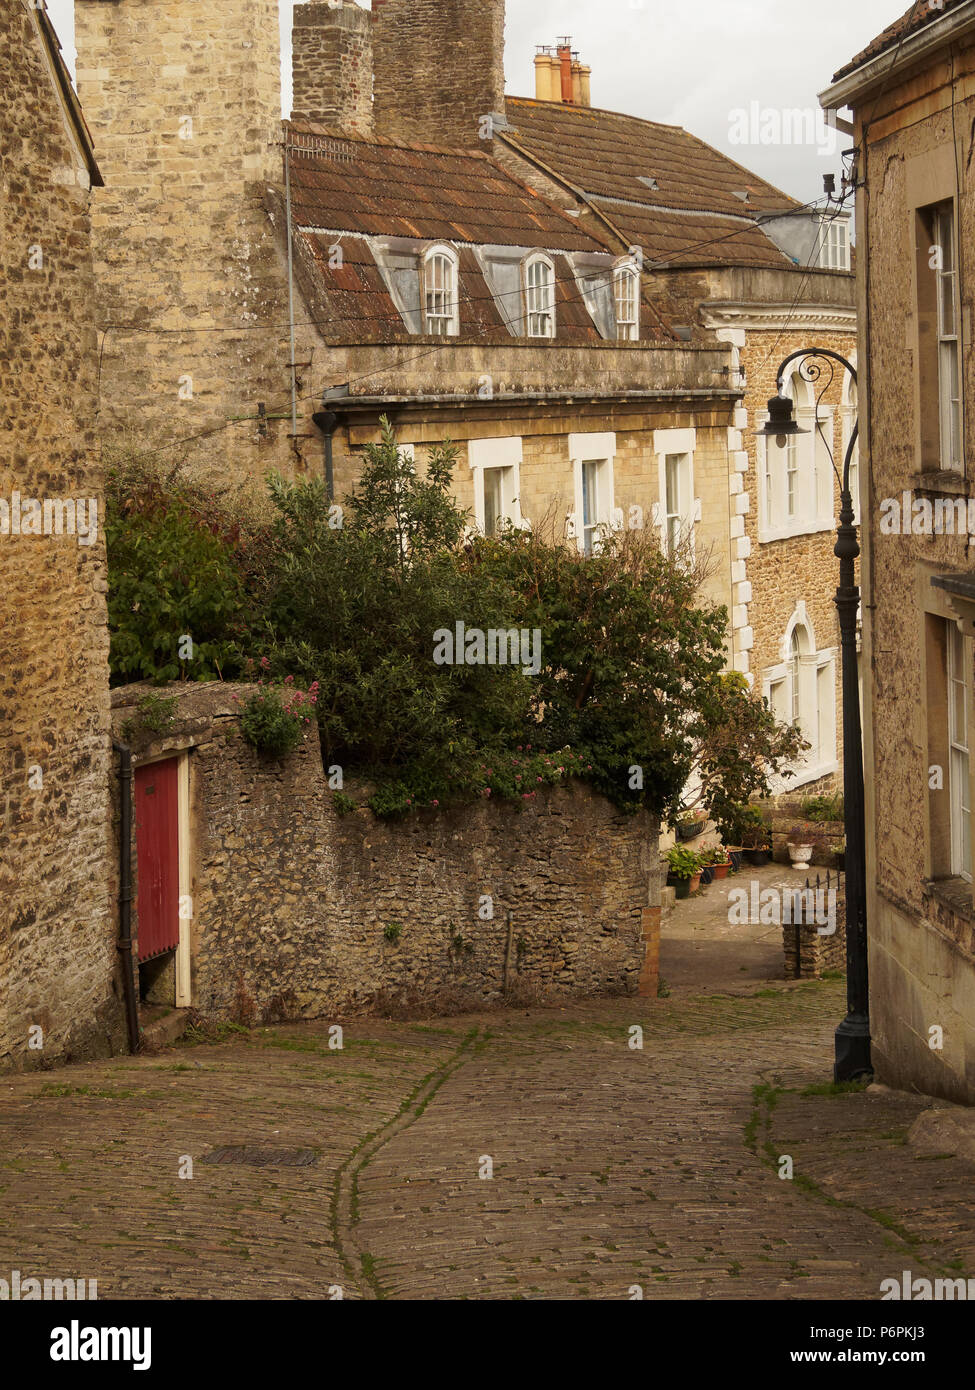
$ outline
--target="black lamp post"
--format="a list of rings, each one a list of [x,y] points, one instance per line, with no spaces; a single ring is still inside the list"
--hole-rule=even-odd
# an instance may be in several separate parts
[[[841,631],[847,903],[847,1016],[836,1030],[834,1080],[851,1080],[871,1072],[867,942],[864,789],[857,656],[857,621],[860,599],[855,573],[855,562],[860,553],[850,486],[850,468],[858,437],[858,425],[855,421],[845,456],[841,486],[841,509],[834,553],[840,561],[839,585],[835,597]],[[788,366],[801,359],[800,376],[811,382],[818,382],[824,371],[817,358],[826,361],[829,374],[817,400],[817,407],[835,377],[834,362],[843,367],[857,383],[856,371],[846,359],[829,349],[812,348],[793,353],[780,364],[777,377],[778,395],[768,402],[769,421],[760,432],[784,448],[788,436],[806,432],[796,422],[793,402],[784,395],[783,384]]]

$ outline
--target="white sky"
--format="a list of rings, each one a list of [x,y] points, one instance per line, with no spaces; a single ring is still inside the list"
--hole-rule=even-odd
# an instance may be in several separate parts
[[[821,195],[823,172],[841,173],[840,153],[825,154],[815,146],[731,142],[732,113],[758,103],[760,111],[816,107],[816,98],[834,72],[907,8],[906,0],[729,0],[515,0],[508,0],[506,36],[507,91],[513,95],[534,96],[534,46],[554,43],[557,37],[569,33],[583,61],[592,67],[592,104],[684,127],[803,201]],[[48,7],[68,59],[73,66],[73,0],[48,0]],[[283,52],[289,52],[292,0],[281,0]],[[284,74],[284,89],[290,101],[290,78]],[[835,150],[845,149],[848,140],[841,138]]]

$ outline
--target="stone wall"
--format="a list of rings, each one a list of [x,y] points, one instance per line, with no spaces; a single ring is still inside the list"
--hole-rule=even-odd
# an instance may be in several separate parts
[[[465,148],[477,147],[482,139],[481,117],[504,111],[504,0],[380,0],[373,4],[375,123],[377,134]]]
[[[161,6],[153,0],[77,0],[76,10],[77,83],[107,186],[95,194],[93,216],[98,326],[103,330],[101,378],[103,437],[117,434],[137,450],[155,450],[168,441],[199,439],[198,451],[226,475],[245,467],[259,476],[268,467],[286,468],[293,455],[289,440],[291,388],[286,251],[264,209],[265,189],[282,178],[278,0],[232,0]],[[272,420],[266,427],[257,421],[261,403]]]
[[[365,790],[346,786],[362,809],[341,817],[333,805],[314,734],[283,764],[264,761],[241,738],[233,694],[246,695],[247,687],[212,685],[179,688],[179,719],[165,735],[135,742],[137,760],[183,750],[189,758],[193,1005],[204,1015],[243,1021],[336,1016],[384,1008],[451,1008],[598,993],[656,992],[660,885],[656,830],[645,816],[619,816],[608,802],[576,784],[549,790],[524,810],[505,803],[423,812],[396,823],[379,822],[365,806]],[[113,694],[116,729],[131,718],[140,687],[130,687]]]
[[[333,0],[318,1],[294,7],[292,121],[313,121],[348,134],[368,136],[372,128],[372,90],[373,76],[371,14],[353,3],[335,4]]]
[[[809,875],[808,883],[814,893],[836,891],[836,932],[831,934],[819,934],[824,914],[817,906],[812,910],[820,916],[820,922],[800,922],[782,925],[785,963],[785,978],[790,979],[820,979],[828,972],[846,972],[846,912],[845,881],[834,875]],[[802,876],[801,887],[805,890],[807,879]]]
[[[96,343],[91,314],[93,283],[88,210],[88,169],[81,149],[73,142],[40,33],[37,13],[16,3],[0,7],[0,310],[0,397],[3,403],[3,448],[0,457],[0,1067],[106,1052],[124,1040],[118,994],[113,858],[109,841],[111,765],[105,560],[101,474],[93,426]],[[25,520],[24,501],[84,500],[87,545],[75,534],[12,534],[13,522]],[[91,498],[95,500],[95,530],[89,531]]]
[[[968,474],[940,473],[927,443],[939,419],[938,402],[920,381],[921,362],[935,337],[922,305],[935,291],[922,277],[933,271],[932,248],[920,209],[954,200],[958,243],[967,254],[975,229],[975,200],[970,183],[957,184],[957,169],[966,167],[974,108],[975,49],[969,36],[919,70],[892,79],[879,100],[867,96],[856,116],[856,143],[864,148],[863,175],[872,191],[869,200],[858,200],[858,269],[860,273],[864,450],[870,461],[864,572],[868,930],[873,1051],[879,1079],[899,1088],[926,1091],[962,1103],[975,1104],[975,910],[971,884],[951,872],[944,639],[956,616],[930,578],[941,573],[972,573],[971,538],[963,534],[911,534],[911,501],[971,496],[975,427],[970,391],[965,405],[963,450]],[[959,295],[963,337],[960,372],[967,387],[972,383],[972,282],[960,276]],[[899,503],[908,491],[909,531],[882,532],[883,501]],[[966,640],[969,748],[972,744],[972,646]],[[931,1028],[943,1030],[943,1047],[931,1047]],[[869,115],[869,138],[864,140],[862,120]]]

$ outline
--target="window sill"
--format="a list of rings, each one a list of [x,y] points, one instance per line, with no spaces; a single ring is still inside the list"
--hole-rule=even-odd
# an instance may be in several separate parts
[[[819,519],[812,523],[806,522],[798,523],[792,526],[783,526],[768,528],[760,525],[758,531],[758,539],[760,544],[770,544],[774,542],[799,536],[816,535],[832,531],[834,527],[834,521],[831,516],[829,519]]]
[[[812,783],[839,772],[840,768],[839,761],[835,760],[802,767],[790,776],[772,779],[773,789],[774,794],[789,792]]]
[[[914,491],[917,495],[934,497],[946,494],[958,495],[967,497],[971,495],[971,487],[968,479],[963,473],[947,470],[921,472],[915,475],[914,484]]]
[[[947,878],[927,881],[923,885],[924,894],[950,910],[955,915],[961,917],[968,921],[975,921],[975,901],[973,901],[973,884],[959,875]]]

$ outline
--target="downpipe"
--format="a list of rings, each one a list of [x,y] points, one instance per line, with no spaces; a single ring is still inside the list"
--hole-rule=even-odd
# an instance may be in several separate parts
[[[133,947],[131,926],[132,874],[131,836],[132,832],[132,755],[130,747],[113,738],[113,750],[119,754],[120,812],[120,868],[118,901],[119,907],[119,930],[118,949],[122,956],[123,974],[123,989],[128,1040],[130,1053],[138,1053],[140,1044],[138,1015],[133,968]]]

